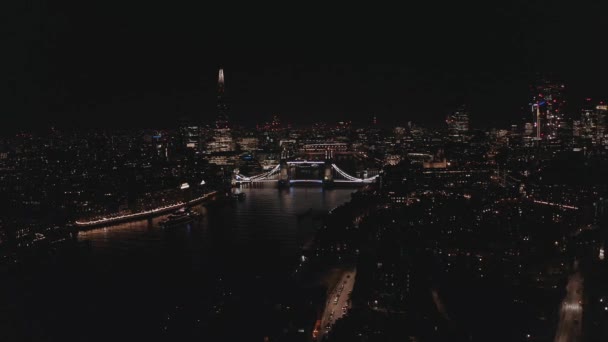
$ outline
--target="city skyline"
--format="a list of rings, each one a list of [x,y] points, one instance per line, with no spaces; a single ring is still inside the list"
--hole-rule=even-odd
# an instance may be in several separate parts
[[[233,84],[229,89],[227,95],[231,113],[239,125],[251,127],[262,123],[278,115],[290,123],[300,126],[310,125],[318,121],[333,122],[352,121],[360,125],[369,124],[375,116],[382,126],[403,125],[412,122],[435,128],[442,128],[445,116],[464,104],[469,108],[473,128],[479,129],[492,128],[507,128],[512,124],[520,124],[525,121],[530,110],[530,89],[537,87],[539,80],[546,80],[566,86],[563,97],[568,100],[564,107],[565,120],[577,119],[579,110],[591,99],[597,102],[604,101],[608,95],[604,96],[601,89],[590,89],[584,93],[572,86],[562,78],[554,77],[555,73],[544,73],[532,72],[526,75],[526,80],[515,85],[509,84],[509,90],[517,93],[517,103],[512,103],[509,113],[504,113],[505,107],[501,109],[489,105],[487,97],[483,102],[461,94],[448,96],[442,101],[438,98],[432,111],[408,109],[402,105],[400,114],[393,108],[379,107],[375,110],[368,105],[369,111],[354,110],[351,114],[345,110],[329,112],[327,108],[305,112],[288,109],[297,106],[298,100],[294,100],[295,105],[280,105],[276,103],[245,103],[251,100],[250,89],[242,89],[239,84],[245,83],[251,86],[251,81],[247,79],[244,73],[235,72],[238,76],[231,75],[231,70],[227,70],[228,76],[222,75],[222,80],[226,79]],[[103,113],[96,110],[89,114],[100,119],[88,117],[81,120],[75,118],[58,116],[35,122],[29,127],[46,128],[57,126],[66,128],[87,127],[128,128],[140,126],[141,122],[130,121],[129,115],[150,110],[157,115],[147,117],[144,128],[172,128],[184,120],[197,124],[214,124],[217,119],[219,106],[229,106],[218,103],[218,99],[211,96],[211,91],[203,93],[189,91],[181,94],[173,94],[156,98],[125,99],[116,103],[116,114]],[[331,70],[326,74],[312,73],[318,78],[323,76],[336,77],[336,73],[343,74],[346,70],[355,66],[325,66]],[[5,126],[6,130],[19,131],[24,126],[17,121]],[[331,102],[328,107],[337,107],[348,108],[345,103]],[[378,66],[385,72],[391,72],[391,68],[398,70],[399,66]],[[503,113],[502,117],[484,114],[494,111]],[[115,119],[114,123],[101,120],[101,116]],[[294,65],[288,67],[290,74],[300,67]],[[501,103],[496,98],[501,94],[492,94],[492,102]],[[380,87],[373,93],[382,93],[386,90],[393,90]],[[270,78],[281,79],[287,76],[274,74]],[[213,81],[207,80],[205,88],[212,88]],[[217,72],[226,68],[215,68],[216,83],[219,77]],[[258,108],[251,115],[245,108]],[[265,80],[265,82],[279,84],[282,82]],[[160,108],[150,109],[158,104],[158,100],[161,104]],[[214,92],[218,92],[217,83]],[[223,85],[219,91],[224,92]],[[325,97],[328,93],[319,95]],[[598,95],[592,97],[587,94]]]
[[[407,2],[395,7],[298,3],[268,8],[255,2],[256,10],[216,3],[30,1],[10,2],[8,41],[0,75],[6,79],[0,95],[0,341],[150,341],[369,342],[404,341],[431,342],[608,342],[608,56],[606,3],[588,5],[510,1],[477,4],[466,2]]]
[[[207,13],[204,6],[185,11],[149,5],[150,13],[166,20],[158,21],[137,17],[139,7],[125,4],[119,14],[111,3],[71,7],[58,2],[55,6],[18,6],[21,21],[16,24],[16,46],[3,66],[7,68],[8,87],[1,95],[2,112],[7,118],[4,128],[18,129],[27,124],[132,127],[145,123],[150,127],[171,126],[177,116],[211,122],[215,116],[217,68],[223,67],[226,71],[234,118],[251,126],[277,114],[294,122],[326,119],[364,121],[375,114],[381,123],[393,124],[396,120],[419,122],[426,125],[440,123],[449,112],[462,103],[469,104],[474,127],[505,126],[517,120],[528,103],[527,89],[536,78],[535,72],[553,73],[555,78],[567,84],[568,97],[573,107],[587,97],[600,98],[608,94],[608,72],[602,59],[607,49],[601,40],[606,27],[601,4],[574,8],[558,5],[527,4],[487,8],[479,16],[474,5],[453,5],[440,12],[423,5],[413,5],[401,20],[387,20],[378,25],[360,25],[350,21],[341,26],[329,16],[309,30],[297,20],[287,23],[282,19],[279,26],[265,25],[241,16],[208,16],[201,20],[194,13]]]

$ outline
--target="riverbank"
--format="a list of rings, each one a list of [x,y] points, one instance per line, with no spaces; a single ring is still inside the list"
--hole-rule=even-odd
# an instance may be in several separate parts
[[[329,333],[336,322],[347,316],[352,306],[351,299],[351,294],[354,290],[357,272],[357,260],[359,252],[355,243],[358,239],[358,224],[367,214],[370,208],[374,206],[374,200],[370,201],[365,190],[361,190],[352,193],[350,201],[341,204],[328,211],[311,242],[307,243],[304,250],[304,254],[306,267],[301,267],[308,273],[310,278],[316,279],[316,286],[323,289],[316,303],[316,319],[310,323],[312,340],[320,341]]]
[[[100,227],[127,222],[154,217],[185,207],[192,206],[200,203],[211,198],[217,194],[217,190],[204,195],[187,202],[182,202],[149,210],[136,213],[90,220],[81,220],[75,222],[76,227],[81,230],[86,229],[98,228]]]
[[[79,232],[75,242],[68,245],[55,257],[41,256],[33,262],[18,267],[18,272],[4,273],[0,308],[10,320],[1,325],[0,340],[36,340],[36,336],[46,336],[51,340],[78,341],[87,336],[93,341],[122,340],[173,341],[191,340],[240,341],[262,341],[267,335],[271,341],[302,341],[305,336],[308,340],[320,306],[326,297],[326,289],[319,284],[320,275],[307,272],[309,283],[292,276],[295,267],[301,259],[302,249],[320,227],[328,211],[349,201],[354,190],[346,189],[325,190],[319,187],[297,187],[282,189],[266,185],[242,188],[246,195],[242,202],[217,194],[217,199],[193,208],[204,213],[201,220],[170,229],[161,229],[158,224],[162,217],[138,220]],[[36,327],[18,325],[34,314],[39,323]],[[60,316],[55,315],[58,307],[65,313]],[[90,331],[99,331],[94,337]]]

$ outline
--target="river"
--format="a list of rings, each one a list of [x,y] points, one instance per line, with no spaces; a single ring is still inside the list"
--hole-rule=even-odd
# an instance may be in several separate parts
[[[244,189],[245,199],[224,205],[199,206],[194,209],[205,214],[199,222],[164,230],[157,225],[161,217],[82,232],[78,235],[78,246],[59,251],[46,262],[4,274],[1,288],[1,325],[0,340],[89,341],[115,340],[187,340],[213,337],[217,341],[241,338],[259,340],[274,328],[272,307],[289,298],[291,290],[285,277],[297,262],[301,248],[312,236],[318,222],[311,219],[298,219],[297,215],[312,209],[314,214],[325,212],[349,200],[353,189],[324,190],[319,187],[296,187],[280,190],[270,185],[261,185]]]

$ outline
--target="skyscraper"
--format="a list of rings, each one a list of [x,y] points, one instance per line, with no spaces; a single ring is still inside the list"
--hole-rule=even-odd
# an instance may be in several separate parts
[[[201,137],[200,128],[197,126],[190,126],[186,127],[186,147],[188,148],[192,148],[196,150],[199,150]]]
[[[465,106],[460,106],[456,111],[447,116],[446,122],[448,126],[448,134],[450,139],[454,141],[464,141],[466,136],[469,131],[469,114]]]
[[[535,85],[531,87],[531,98],[530,107],[535,133],[536,140],[557,140],[563,137],[564,130],[566,129],[566,123],[564,110],[565,102],[563,92],[565,86],[562,84],[542,77]]]
[[[225,95],[225,85],[224,74],[223,69],[220,68],[218,78],[217,108],[216,128],[221,129],[229,128],[228,115],[228,106],[226,102]]]
[[[231,152],[235,150],[235,145],[229,123],[228,118],[228,107],[225,96],[225,82],[223,69],[220,68],[218,78],[217,111],[217,117],[215,123],[215,127],[213,131],[213,139],[207,145],[208,151],[213,153],[220,152]]]
[[[588,98],[581,112],[581,119],[579,122],[578,136],[591,140],[594,144],[599,145],[603,143],[606,132],[606,127],[608,112],[608,106],[602,102],[598,104],[593,104],[592,100]]]
[[[182,117],[179,122],[180,145],[185,148],[192,149],[198,152],[202,146],[201,140],[202,141],[201,127],[192,121]]]

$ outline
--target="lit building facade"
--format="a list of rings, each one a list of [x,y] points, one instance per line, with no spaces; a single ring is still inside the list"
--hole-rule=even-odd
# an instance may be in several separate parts
[[[213,132],[213,138],[207,145],[207,151],[211,153],[224,152],[230,152],[235,151],[235,143],[232,136],[232,132],[229,126],[228,111],[228,105],[225,98],[225,82],[223,69],[219,69],[218,84],[217,109],[218,114]]]
[[[469,131],[469,126],[470,122],[469,113],[467,109],[463,106],[448,116],[446,121],[448,128],[448,134],[450,139],[454,141],[464,141]]]
[[[191,148],[198,151],[200,147],[201,143],[201,135],[200,128],[197,126],[189,126],[184,128],[185,130],[185,140],[186,146],[187,148]]]
[[[606,135],[606,129],[608,110],[608,105],[602,102],[598,104],[593,104],[590,98],[588,98],[584,107],[581,112],[581,120],[576,122],[577,126],[575,135],[581,138],[588,139],[595,145],[600,145],[605,143]]]
[[[217,105],[217,117],[215,125],[217,129],[225,129],[229,128],[228,107],[225,97],[225,82],[223,69],[219,69],[218,82]]]
[[[534,136],[536,140],[557,140],[565,137],[567,127],[566,123],[564,110],[565,104],[563,93],[565,85],[545,79],[541,79],[537,84],[531,87],[531,96],[530,109],[533,120],[534,132]]]

